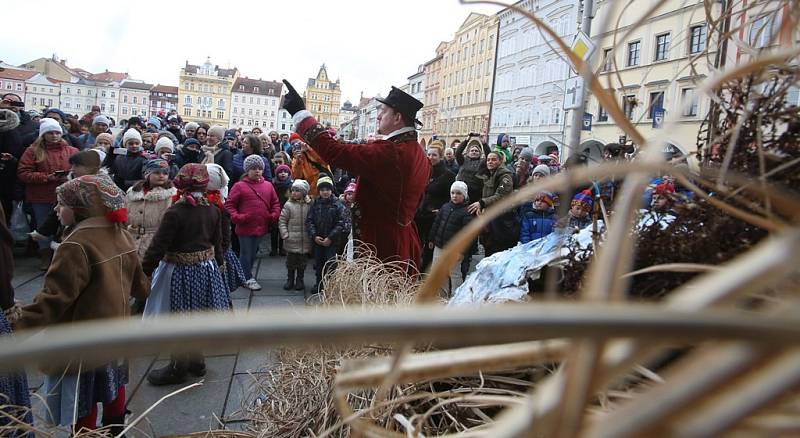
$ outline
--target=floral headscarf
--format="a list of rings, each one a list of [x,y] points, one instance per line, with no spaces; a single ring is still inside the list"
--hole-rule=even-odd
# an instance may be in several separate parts
[[[102,216],[113,222],[127,222],[127,212],[125,200],[125,192],[118,188],[111,178],[106,174],[98,174],[96,175],[87,175],[67,181],[56,189],[57,198],[59,203],[73,209],[79,214],[87,217]]]
[[[208,201],[201,195],[206,192],[209,182],[209,174],[207,168],[204,164],[190,163],[183,166],[173,181],[173,183],[179,191],[178,195],[180,200],[187,202],[194,207],[199,203],[202,205],[208,205]]]

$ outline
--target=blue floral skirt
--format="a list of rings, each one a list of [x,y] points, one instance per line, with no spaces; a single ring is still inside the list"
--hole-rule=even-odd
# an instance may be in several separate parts
[[[228,287],[229,292],[232,293],[242,285],[243,285],[246,280],[242,266],[238,258],[232,250],[229,249],[224,252],[225,265],[225,272],[223,272],[223,276]]]
[[[154,317],[160,314],[202,311],[214,311],[227,310],[231,308],[230,294],[215,261],[211,260],[189,265],[179,265],[166,262],[162,260],[153,274],[151,286],[151,292],[148,298],[143,315],[144,318]]]
[[[29,390],[26,376],[23,372],[19,374],[0,374],[0,406],[3,406],[2,412],[31,425],[34,423],[30,409],[30,401]],[[0,436],[17,436],[14,425],[16,423],[4,415],[0,415]],[[4,335],[8,335],[12,333],[10,325],[6,319],[4,312],[0,311],[0,336]]]

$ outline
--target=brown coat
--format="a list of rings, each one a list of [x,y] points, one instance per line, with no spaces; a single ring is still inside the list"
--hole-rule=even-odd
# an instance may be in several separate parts
[[[55,252],[51,265],[44,278],[44,285],[32,304],[24,306],[16,327],[20,329],[96,319],[121,318],[129,316],[129,296],[145,300],[149,292],[149,282],[143,273],[133,239],[121,224],[115,224],[102,217],[92,217],[77,224]]]

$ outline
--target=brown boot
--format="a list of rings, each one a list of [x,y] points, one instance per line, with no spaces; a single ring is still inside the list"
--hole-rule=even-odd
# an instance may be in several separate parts
[[[40,262],[39,269],[43,271],[47,271],[51,263],[54,251],[49,248],[39,250]]]

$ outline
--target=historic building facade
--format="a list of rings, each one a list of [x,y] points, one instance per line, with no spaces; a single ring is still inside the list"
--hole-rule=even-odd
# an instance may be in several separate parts
[[[230,104],[232,87],[239,76],[239,72],[237,68],[224,69],[212,64],[209,59],[202,65],[193,65],[186,62],[179,75],[178,112],[184,121],[204,122],[213,125],[219,125],[228,126],[230,118]]]
[[[256,127],[260,128],[264,133],[276,129],[280,100],[283,84],[279,82],[239,77],[234,84],[232,89],[231,118],[228,127],[233,128],[240,128],[245,131],[249,131]]]
[[[339,117],[339,112],[341,104],[341,92],[340,83],[338,79],[334,82],[329,79],[325,64],[323,64],[315,78],[309,78],[304,95],[306,106],[323,126],[338,127]]]

